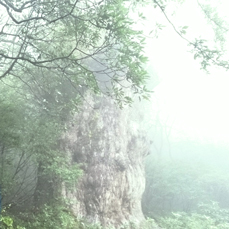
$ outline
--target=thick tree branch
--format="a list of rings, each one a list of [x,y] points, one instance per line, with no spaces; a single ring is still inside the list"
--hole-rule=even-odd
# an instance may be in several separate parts
[[[55,23],[55,22],[63,19],[71,15],[73,12],[79,0],[76,0],[73,5],[71,9],[68,13],[64,15],[51,20],[50,20],[47,18],[42,16],[38,16],[29,18],[22,20],[20,20],[20,21],[15,18],[10,11],[11,7],[12,4],[8,5],[4,3],[1,1],[0,0],[0,5],[4,6],[7,11],[7,12],[9,16],[12,20],[14,22],[17,24],[20,24],[31,21],[35,21],[42,20],[48,22],[49,24],[51,23]],[[23,12],[19,10],[19,11],[16,12]],[[15,9],[17,8],[12,8]]]
[[[35,0],[31,0],[26,2],[22,4],[20,8],[15,7],[14,5],[7,0],[4,0],[5,3],[12,9],[16,12],[17,12],[21,13],[24,9],[27,9],[33,6],[33,2],[34,3],[37,1]],[[1,4],[3,5],[4,4],[1,0],[0,3]],[[28,5],[30,6],[27,6]]]

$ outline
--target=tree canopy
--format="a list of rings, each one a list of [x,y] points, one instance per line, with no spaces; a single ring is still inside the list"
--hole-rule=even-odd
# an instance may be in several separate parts
[[[42,75],[53,75],[66,79],[77,88],[85,86],[97,93],[99,92],[99,81],[110,81],[114,90],[105,92],[116,99],[120,102],[123,101],[128,103],[132,100],[121,90],[124,86],[123,81],[129,81],[128,87],[132,87],[134,91],[145,96],[148,92],[143,86],[147,75],[142,66],[147,59],[143,54],[143,43],[144,39],[141,31],[137,31],[133,29],[134,20],[128,17],[130,1],[91,1],[65,0],[61,1],[55,0],[30,0],[12,1],[4,0],[0,2],[1,9],[0,56],[1,60],[0,71],[0,78],[2,79],[9,75],[16,77],[30,85],[30,79],[34,77],[36,79]],[[92,63],[100,67],[94,68],[91,67]],[[95,74],[100,75],[99,80]]]

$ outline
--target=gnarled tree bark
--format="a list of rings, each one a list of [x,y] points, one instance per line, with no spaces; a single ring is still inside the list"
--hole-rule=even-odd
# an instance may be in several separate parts
[[[68,155],[72,163],[76,162],[81,164],[84,174],[80,180],[75,191],[71,191],[63,187],[63,196],[75,201],[72,205],[72,209],[75,215],[85,218],[92,223],[100,223],[104,226],[114,225],[118,229],[122,224],[134,223],[138,224],[144,220],[144,218],[141,207],[141,198],[145,187],[144,166],[143,161],[144,157],[148,152],[150,142],[143,131],[141,131],[139,123],[137,123],[136,116],[131,108],[127,108],[120,110],[112,101],[107,98],[97,98],[89,96],[86,103],[82,106],[82,111],[73,118],[69,129],[65,134],[63,138],[63,148]]]

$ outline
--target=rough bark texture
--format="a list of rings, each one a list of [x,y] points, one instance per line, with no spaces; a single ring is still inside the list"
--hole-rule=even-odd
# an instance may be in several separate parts
[[[121,110],[107,98],[94,98],[89,96],[82,109],[72,120],[69,128],[64,137],[64,141],[63,148],[73,162],[81,163],[84,173],[77,186],[76,191],[70,191],[63,187],[63,195],[73,201],[72,209],[76,216],[85,217],[90,223],[100,223],[104,226],[112,225],[118,228],[125,223],[132,222],[138,224],[145,219],[144,218],[141,207],[141,198],[145,187],[145,183],[143,159],[148,152],[149,146],[149,142],[141,130],[138,122],[141,118],[138,111],[137,115],[133,113],[133,109],[129,108],[125,108]]]

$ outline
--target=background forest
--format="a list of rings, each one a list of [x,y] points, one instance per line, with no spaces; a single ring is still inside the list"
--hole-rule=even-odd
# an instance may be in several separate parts
[[[229,5],[226,1],[159,0],[149,1],[123,1],[33,0],[0,0],[0,179],[0,229],[10,229],[105,228],[122,228],[207,229],[211,228],[224,229],[229,228],[229,177],[227,133],[227,111],[222,108],[227,106],[228,63],[228,17],[224,9]],[[76,204],[73,200],[75,190],[82,188],[82,177],[95,166],[86,157],[83,152],[76,152],[73,156],[69,153],[65,139],[71,130],[78,126],[89,125],[89,130],[86,134],[89,140],[85,144],[83,136],[77,144],[83,147],[92,142],[101,143],[97,126],[104,126],[98,116],[103,116],[96,110],[102,110],[105,117],[110,111],[117,110],[103,130],[111,128],[114,120],[121,125],[126,123],[130,140],[125,153],[112,161],[108,155],[105,159],[114,177],[131,176],[124,184],[121,180],[117,188],[114,180],[109,178],[121,194],[123,185],[128,187],[134,199],[137,194],[136,180],[131,183],[131,179],[138,178],[146,186],[141,200],[141,205],[145,220],[140,224],[131,221],[118,225],[99,220],[91,213],[91,206],[86,206],[91,221],[73,211]],[[145,180],[140,176],[142,155],[135,153],[134,149],[139,147],[144,151]],[[103,207],[109,195],[101,192]],[[127,175],[127,169],[131,170],[136,165],[137,169],[132,171],[136,176]],[[110,141],[119,141],[121,147],[124,141],[121,136]],[[92,185],[88,189],[96,189],[89,176],[86,181]],[[101,158],[92,151],[91,158],[98,158],[97,164]],[[128,215],[142,215],[129,209]],[[213,80],[213,87],[209,89],[208,82]],[[121,209],[127,205],[123,197]],[[111,218],[119,214],[114,210]],[[91,118],[85,119],[87,111]],[[224,106],[218,106],[222,100]],[[94,169],[102,170],[102,166]],[[106,170],[105,176],[111,172]],[[111,104],[105,109],[106,103]],[[206,107],[206,113],[201,112]],[[215,97],[217,93],[222,97]],[[109,142],[109,138],[102,141]]]

